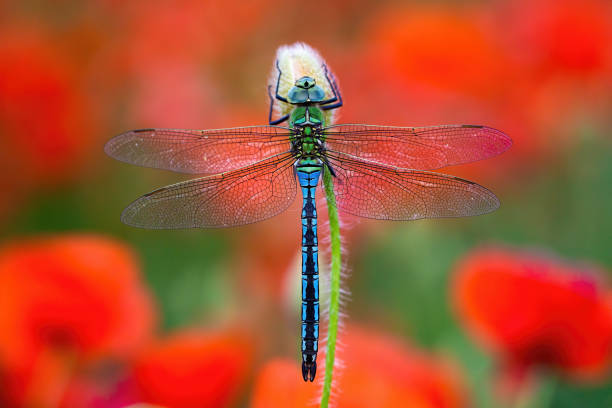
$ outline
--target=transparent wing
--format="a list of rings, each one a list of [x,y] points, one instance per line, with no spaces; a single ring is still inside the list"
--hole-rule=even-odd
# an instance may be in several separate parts
[[[502,153],[511,146],[512,140],[501,131],[488,127],[472,125],[449,125],[426,127],[395,127],[353,124],[327,126],[323,131],[328,149],[385,165],[408,169],[431,170],[485,159]]]
[[[496,196],[485,188],[473,182],[452,176],[423,171],[392,168],[369,162],[365,162],[347,155],[330,153],[328,159],[337,176],[333,180],[338,208],[354,215],[368,218],[392,220],[412,220],[424,218],[458,217],[484,214],[499,208],[499,202]]]
[[[211,130],[147,129],[129,131],[112,138],[105,146],[105,152],[115,159],[132,164],[193,174],[214,174],[237,169],[257,162],[266,158],[289,150],[291,131],[287,128],[271,126],[246,127]]]
[[[154,191],[141,197],[132,203],[123,211],[121,219],[125,223],[134,227],[157,229],[199,228],[216,228],[236,226],[257,222],[271,217],[283,211],[293,202],[297,190],[293,168],[294,158],[287,153],[260,162],[245,168],[217,175],[205,177],[171,185]]]

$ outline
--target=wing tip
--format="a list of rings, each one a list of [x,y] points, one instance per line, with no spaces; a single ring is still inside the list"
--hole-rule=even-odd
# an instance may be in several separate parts
[[[153,131],[156,129],[139,129],[137,130],[131,130],[117,135],[113,137],[105,143],[104,148],[104,152],[110,157],[118,161],[127,162],[126,159],[121,156],[120,152],[121,148],[125,143],[129,142],[130,139],[126,139],[133,135],[135,133],[149,131]]]
[[[487,205],[482,207],[482,212],[474,215],[482,215],[491,213],[499,209],[501,204],[499,198],[492,191],[485,187],[475,183],[482,191],[482,199]]]
[[[508,150],[513,144],[512,138],[506,133],[496,128],[488,126],[482,125],[477,125],[465,124],[460,126],[463,128],[479,129],[486,134],[495,137],[494,141],[498,148],[495,152],[493,156],[501,154]]]
[[[164,190],[166,188],[162,188],[146,194],[133,201],[127,206],[123,210],[120,217],[122,223],[131,227],[143,229],[169,229],[161,225],[157,225],[154,223],[142,221],[142,214],[141,210],[145,210],[145,214],[148,206],[151,202],[149,197],[154,193]]]
[[[168,226],[161,223],[155,223],[143,221],[142,212],[144,209],[144,213],[151,212],[150,204],[154,204],[150,197],[155,195],[154,194],[168,190],[169,185],[155,190],[145,194],[133,201],[126,207],[123,210],[120,217],[121,222],[126,225],[137,228],[146,229],[169,229],[186,228],[182,226]]]
[[[114,153],[114,149],[116,142],[116,138],[120,136],[116,136],[108,140],[104,145],[104,151],[106,155],[112,158],[116,159],[113,154]]]
[[[458,177],[452,175],[452,178],[458,181],[469,184],[474,188],[476,193],[480,198],[484,205],[479,207],[479,211],[471,214],[462,215],[458,215],[458,217],[467,216],[473,216],[484,215],[495,211],[501,207],[501,203],[497,195],[487,188],[476,182]]]
[[[143,222],[138,220],[138,213],[139,211],[134,204],[138,203],[143,197],[141,197],[135,201],[131,204],[126,207],[122,212],[120,217],[120,221],[124,224],[130,227],[142,229],[155,230],[172,229],[189,228],[180,226],[176,227],[170,226],[159,225]]]
[[[138,212],[135,208],[140,201],[141,201],[142,197],[140,197],[128,205],[122,212],[120,218],[121,222],[126,225],[133,227],[140,228],[145,228],[147,227],[139,223],[134,221]]]
[[[493,193],[489,191],[490,195],[491,202],[490,203],[491,205],[487,208],[483,214],[487,214],[495,211],[499,209],[501,205],[501,203],[498,197]]]

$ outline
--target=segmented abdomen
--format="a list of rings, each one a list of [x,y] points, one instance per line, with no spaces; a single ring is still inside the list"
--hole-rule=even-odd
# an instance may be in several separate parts
[[[297,165],[297,174],[303,195],[302,224],[302,324],[301,331],[302,343],[301,347],[302,353],[302,373],[305,381],[313,381],[316,373],[316,360],[318,348],[319,326],[319,281],[318,258],[317,217],[315,199],[315,190],[321,174],[321,166],[314,166],[310,164],[303,166]]]

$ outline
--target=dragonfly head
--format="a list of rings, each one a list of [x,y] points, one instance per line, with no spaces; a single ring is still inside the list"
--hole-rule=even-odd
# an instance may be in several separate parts
[[[304,76],[295,82],[295,86],[304,89],[308,89],[313,87],[317,84],[314,78],[308,76]]]
[[[321,87],[317,85],[314,78],[307,76],[303,76],[295,82],[295,86],[291,88],[288,94],[288,102],[295,104],[311,102],[319,102],[325,99],[325,91]]]

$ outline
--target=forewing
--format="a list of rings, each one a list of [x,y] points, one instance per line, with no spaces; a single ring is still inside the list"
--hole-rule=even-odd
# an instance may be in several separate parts
[[[333,180],[338,208],[354,215],[368,218],[392,220],[412,220],[424,218],[458,217],[484,214],[499,208],[499,202],[496,196],[485,188],[473,182],[452,176],[423,171],[392,168],[362,161],[342,154],[330,154],[328,158],[336,176]]]
[[[132,164],[193,174],[215,174],[240,168],[257,162],[274,155],[290,150],[290,130],[282,127],[268,126],[253,126],[236,128],[211,130],[147,129],[134,130],[118,135],[106,143],[105,152],[115,159]]]
[[[326,138],[326,145],[329,150],[345,153],[367,161],[372,161],[380,164],[407,169],[429,170],[481,160],[500,154],[511,146],[512,140],[503,132],[489,127],[472,125],[449,125],[426,127],[396,127],[354,124],[334,125],[324,129],[323,133]]]
[[[241,169],[217,175],[205,177],[171,185],[146,194],[129,205],[124,211],[121,218],[124,223],[136,227],[156,229],[200,228],[216,228],[236,226],[257,222],[271,217],[283,211],[293,202],[297,190],[293,168],[294,158],[288,154],[283,154]]]

